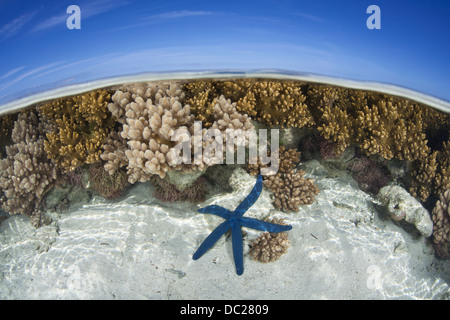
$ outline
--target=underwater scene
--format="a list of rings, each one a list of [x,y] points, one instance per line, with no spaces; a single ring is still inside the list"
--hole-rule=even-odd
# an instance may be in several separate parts
[[[15,62],[0,68],[0,300],[86,299],[205,300],[263,300],[342,299],[346,300],[411,299],[449,300],[450,289],[450,107],[447,78],[433,77],[435,70],[448,71],[448,63],[437,68],[433,59],[400,78],[387,76],[396,70],[371,76],[365,63],[340,67],[354,71],[353,76],[329,65],[340,62],[332,57],[311,60],[310,71],[272,54],[246,66],[249,47],[229,58],[231,62],[223,61],[219,44],[203,62],[191,51],[184,60],[163,50],[152,54],[149,65],[146,54],[125,55],[127,60],[107,59],[93,49],[91,59],[81,53],[82,61],[56,62],[30,71],[24,56],[11,57],[27,41],[55,39],[58,33],[86,32],[84,37],[91,38],[92,18],[121,10],[126,18],[132,2],[98,1],[60,4],[64,15],[42,21],[26,34],[25,27],[54,2],[44,0],[40,7],[32,6],[15,20],[1,15],[0,43],[12,45],[8,53],[3,46],[1,56]],[[185,19],[245,17],[245,7],[227,12],[199,1],[184,5],[179,3],[156,6],[152,21],[114,26],[116,32],[167,27],[167,22],[189,23]],[[362,32],[385,32],[393,12],[388,10],[386,24],[379,25],[380,6],[346,1],[353,10],[361,9]],[[319,1],[307,12],[297,11],[295,26],[307,23],[334,26],[322,12],[330,1]],[[114,74],[91,69],[100,64],[96,57],[102,57],[108,67],[123,61]],[[268,9],[299,7],[289,2],[276,5],[270,1],[261,6]],[[0,4],[0,11],[11,12],[18,9],[14,4]],[[203,309],[179,309],[179,314],[199,314]],[[273,16],[259,11],[260,17],[282,20],[280,11]],[[75,43],[85,43],[83,36],[76,35]],[[265,314],[266,309],[251,309],[253,313]],[[142,61],[140,72],[132,68]],[[45,53],[36,57],[44,63]],[[425,79],[412,78],[423,73]]]

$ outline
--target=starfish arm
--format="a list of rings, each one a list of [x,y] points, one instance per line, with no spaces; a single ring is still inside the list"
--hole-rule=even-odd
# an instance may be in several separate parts
[[[196,260],[198,259],[212,247],[217,241],[226,231],[230,229],[234,221],[227,220],[222,223],[209,234],[208,236],[203,242],[194,254],[192,259]]]
[[[247,217],[243,217],[239,219],[239,220],[242,226],[262,231],[267,231],[271,233],[277,233],[290,230],[292,229],[292,226],[288,225],[281,225],[259,220],[252,218]]]
[[[212,214],[217,215],[225,219],[229,219],[231,217],[232,213],[231,211],[220,206],[216,205],[209,205],[209,206],[199,209],[198,212],[201,213]]]
[[[241,226],[237,223],[236,223],[232,225],[232,244],[233,254],[236,270],[237,275],[242,275],[244,270],[243,261],[243,242],[242,237]]]
[[[257,178],[257,181],[255,185],[248,196],[243,200],[235,210],[234,212],[236,213],[237,217],[241,217],[256,201],[259,197],[261,193],[262,189],[262,177],[260,174]]]

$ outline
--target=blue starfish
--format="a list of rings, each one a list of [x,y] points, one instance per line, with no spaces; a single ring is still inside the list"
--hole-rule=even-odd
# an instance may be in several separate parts
[[[233,212],[218,205],[210,205],[204,208],[199,209],[198,212],[218,215],[226,220],[219,225],[204,241],[193,255],[194,260],[198,259],[213,246],[222,235],[231,228],[233,255],[237,274],[240,275],[244,272],[243,261],[243,245],[241,229],[242,226],[262,231],[267,231],[271,233],[276,233],[291,230],[293,226],[275,224],[247,217],[243,217],[244,213],[256,202],[262,190],[262,176],[259,175],[256,183],[249,195],[245,198]]]

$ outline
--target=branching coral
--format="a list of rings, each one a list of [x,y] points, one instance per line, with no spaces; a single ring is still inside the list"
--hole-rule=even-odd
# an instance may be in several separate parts
[[[52,132],[48,133],[45,143],[45,150],[50,158],[59,166],[65,169],[65,171],[71,171],[84,164],[91,164],[99,161],[102,145],[112,129],[113,123],[111,116],[107,109],[107,105],[110,98],[109,92],[105,90],[98,90],[84,94],[67,98],[57,99],[41,106],[38,109],[44,119],[53,124],[55,128]]]
[[[387,159],[395,158],[412,161],[426,157],[430,151],[426,134],[428,129],[438,122],[443,121],[444,117],[437,112],[431,111],[424,106],[408,100],[363,90],[354,90],[336,87],[311,85],[308,91],[308,104],[318,124],[317,128],[325,139],[337,142],[336,150],[338,154],[351,144],[358,145],[368,155],[377,154]]]
[[[357,117],[355,121],[355,126],[357,134],[356,141],[361,147],[367,155],[377,154],[387,159],[396,158],[402,160],[414,160],[423,158],[427,156],[429,152],[420,109],[406,100],[387,98],[383,100],[378,100],[376,104],[367,105],[361,110],[357,110]]]
[[[150,86],[147,88],[138,86],[129,88],[126,92],[119,90],[112,97],[113,102],[107,106],[116,120],[123,124],[123,129],[120,133],[122,140],[113,137],[105,146],[102,158],[108,161],[105,167],[110,173],[127,162],[128,175],[131,183],[148,181],[154,174],[164,177],[169,168],[174,162],[173,155],[169,150],[179,142],[171,139],[176,129],[184,130],[188,133],[193,133],[193,122],[194,118],[190,113],[190,109],[188,105],[183,106],[180,101],[184,96],[183,92],[175,85],[170,86],[163,84]],[[123,146],[126,140],[127,147]],[[116,147],[110,147],[113,143]]]
[[[425,203],[431,194],[438,195],[446,190],[450,189],[450,140],[443,144],[443,150],[437,150],[432,152],[428,157],[414,162],[415,167],[412,173],[410,191],[413,196],[418,197]]]
[[[299,212],[299,206],[303,204],[313,204],[315,197],[320,191],[314,183],[314,180],[309,178],[306,179],[302,176],[306,173],[301,170],[294,171],[296,170],[291,169],[285,173],[279,173],[267,177],[264,181],[264,185],[272,191],[274,195],[274,204],[275,208],[290,211]]]
[[[312,126],[314,121],[305,102],[306,98],[301,89],[301,87],[294,82],[272,81],[246,82],[248,83],[243,85],[248,87],[247,94],[236,102],[238,110],[255,115],[256,119],[264,123],[271,125],[278,125],[282,127],[297,127]]]
[[[271,190],[274,196],[274,203],[275,208],[290,211],[299,212],[299,206],[303,204],[313,204],[315,197],[319,192],[319,190],[315,184],[313,179],[306,179],[303,177],[305,172],[299,169],[295,169],[300,160],[300,153],[295,149],[287,149],[283,146],[281,146],[278,151],[279,170],[276,174],[268,176],[264,176],[264,180],[263,184]],[[250,174],[255,175],[259,174],[260,168],[262,167],[260,163],[256,164],[249,164],[247,168],[248,168]]]
[[[446,259],[450,258],[450,190],[446,190],[446,191],[440,194],[439,199],[436,204],[432,211],[433,231],[433,241],[435,250],[437,255],[441,258]]]
[[[317,128],[323,137],[328,141],[333,142],[334,148],[333,153],[337,155],[341,153],[353,142],[354,120],[354,110],[359,108],[366,103],[367,98],[357,90],[353,96],[352,91],[346,88],[317,85],[310,85],[308,89],[308,105],[317,123]]]
[[[288,235],[286,232],[274,233],[264,232],[266,233],[261,234],[258,238],[251,243],[250,248],[249,254],[253,260],[265,263],[272,262],[278,260],[283,254],[287,252],[290,242],[288,239]],[[278,219],[274,218],[276,219],[266,220],[267,221],[273,223],[282,225],[286,225],[283,219]]]
[[[20,114],[15,122],[12,132],[12,145],[6,147],[6,158],[0,160],[0,187],[3,192],[2,203],[2,209],[11,214],[31,214],[37,212],[37,208],[44,194],[56,179],[58,171],[53,163],[47,159],[47,155],[44,149],[44,134],[46,131],[46,124],[39,121],[37,114],[33,111],[27,111]]]
[[[212,124],[211,116],[214,103],[214,99],[222,95],[229,99],[236,102],[236,107],[239,112],[243,112],[256,119],[268,125],[278,125],[282,127],[295,127],[312,126],[314,122],[312,117],[305,102],[306,98],[303,94],[301,87],[298,83],[287,81],[265,81],[243,80],[238,80],[234,81],[203,81],[195,82],[185,85],[187,93],[187,103],[190,103],[193,107],[192,111],[200,120],[204,121],[207,127]]]
[[[190,105],[191,111],[195,116],[198,121],[202,121],[203,126],[209,128],[214,121],[213,116],[214,103],[215,99],[220,96],[219,89],[216,81],[194,81],[186,84],[183,89],[186,94],[185,103]]]
[[[215,158],[222,155],[211,154],[212,159],[203,157],[202,161],[189,164],[185,162],[181,163],[179,144],[183,142],[188,144],[190,153],[182,156],[191,158],[191,154],[196,150],[203,150],[212,143],[216,143],[215,138],[204,139],[206,131],[191,113],[189,105],[183,105],[184,94],[179,85],[173,84],[149,84],[148,88],[131,88],[126,91],[116,91],[112,98],[113,102],[108,107],[118,122],[123,123],[123,129],[119,129],[121,139],[112,135],[104,147],[102,158],[106,161],[105,168],[111,173],[118,168],[126,164],[130,183],[147,181],[155,174],[163,178],[168,170],[180,170],[184,171],[203,170],[208,166],[216,163]],[[235,105],[222,96],[214,100],[212,111],[213,122],[210,128],[219,130],[223,136],[226,129],[242,130],[244,138],[253,128],[249,116],[241,114],[236,111]],[[175,132],[179,135],[179,139],[174,136]],[[187,140],[182,139],[187,136]]]

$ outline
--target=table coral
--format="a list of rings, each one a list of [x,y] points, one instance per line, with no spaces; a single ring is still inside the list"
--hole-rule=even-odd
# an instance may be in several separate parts
[[[11,214],[26,214],[31,215],[35,212],[40,212],[37,209],[43,196],[57,178],[58,171],[56,167],[48,158],[44,148],[44,134],[47,130],[47,126],[44,122],[40,122],[38,115],[32,110],[20,113],[14,124],[11,136],[13,144],[6,147],[6,158],[0,159],[0,188],[3,193],[1,201],[3,210]]]
[[[436,204],[432,211],[433,231],[433,241],[435,250],[437,255],[441,258],[446,259],[450,258],[450,194],[450,190],[446,190],[446,191],[440,194],[439,199]]]
[[[55,129],[51,132],[47,134],[47,138],[45,142],[45,149],[49,158],[66,171],[71,171],[84,164],[91,164],[100,161],[101,147],[112,129],[113,123],[111,116],[107,109],[107,105],[110,98],[110,93],[106,90],[98,90],[87,93],[67,98],[56,99],[39,107],[38,109],[40,113],[46,120],[55,125]]]

